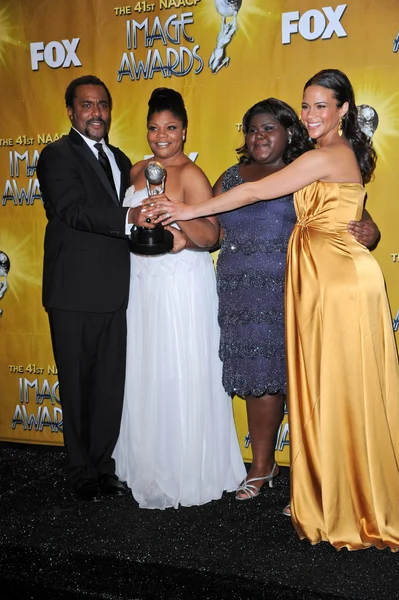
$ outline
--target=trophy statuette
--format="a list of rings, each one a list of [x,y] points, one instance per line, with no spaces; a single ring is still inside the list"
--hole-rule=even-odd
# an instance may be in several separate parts
[[[164,229],[160,223],[153,228],[137,227],[131,232],[130,239],[130,248],[133,253],[148,255],[155,255],[167,253],[173,248],[173,236],[171,232]],[[166,170],[160,162],[150,161],[147,166],[144,172],[148,196],[164,193]],[[152,222],[148,218],[146,222]],[[157,186],[152,189],[151,186]]]

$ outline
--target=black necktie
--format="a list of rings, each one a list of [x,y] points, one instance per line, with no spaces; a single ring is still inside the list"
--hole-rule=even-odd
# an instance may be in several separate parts
[[[115,192],[117,194],[114,180],[112,170],[109,159],[104,151],[102,143],[97,142],[94,146],[98,151],[98,159],[110,183],[112,188]]]

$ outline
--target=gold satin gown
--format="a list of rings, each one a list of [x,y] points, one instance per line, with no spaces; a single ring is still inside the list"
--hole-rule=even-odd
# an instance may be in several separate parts
[[[369,251],[354,239],[347,229],[348,221],[361,219],[365,190],[360,184],[322,182],[318,181],[297,192],[294,198],[298,220],[291,237],[288,250],[286,284],[286,323],[291,459],[291,507],[293,522],[300,538],[306,538],[313,544],[326,540],[337,548],[360,549],[370,547],[399,549],[399,368],[390,312],[381,270]]]

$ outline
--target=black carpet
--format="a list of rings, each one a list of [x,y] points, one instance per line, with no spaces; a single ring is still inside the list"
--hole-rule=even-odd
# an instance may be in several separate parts
[[[238,503],[230,493],[221,499],[203,506],[159,511],[139,509],[132,497],[110,498],[95,504],[77,503],[65,487],[64,472],[64,454],[60,448],[0,444],[0,599],[74,600],[89,598],[113,600],[181,599],[206,600],[276,599],[281,600],[335,600],[343,598],[361,600],[399,600],[399,554],[371,549],[353,552],[345,550],[338,552],[327,544],[312,546],[306,541],[299,541],[289,519],[280,512],[288,501],[289,483],[287,470],[278,478],[273,489],[268,489],[256,500]]]

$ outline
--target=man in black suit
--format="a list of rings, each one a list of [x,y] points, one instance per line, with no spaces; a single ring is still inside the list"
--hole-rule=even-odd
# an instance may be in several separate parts
[[[127,489],[116,475],[112,455],[119,433],[124,389],[126,350],[126,309],[128,300],[130,263],[128,236],[131,224],[144,225],[145,221],[138,208],[123,208],[121,204],[128,186],[131,163],[128,157],[117,148],[107,144],[112,105],[111,95],[103,82],[94,76],[83,76],[71,82],[65,93],[67,111],[72,127],[68,135],[44,148],[38,161],[37,172],[48,223],[46,229],[44,248],[43,303],[48,313],[54,354],[58,370],[60,394],[63,411],[63,431],[68,464],[68,477],[78,499],[95,501],[102,494],[122,495]]]

